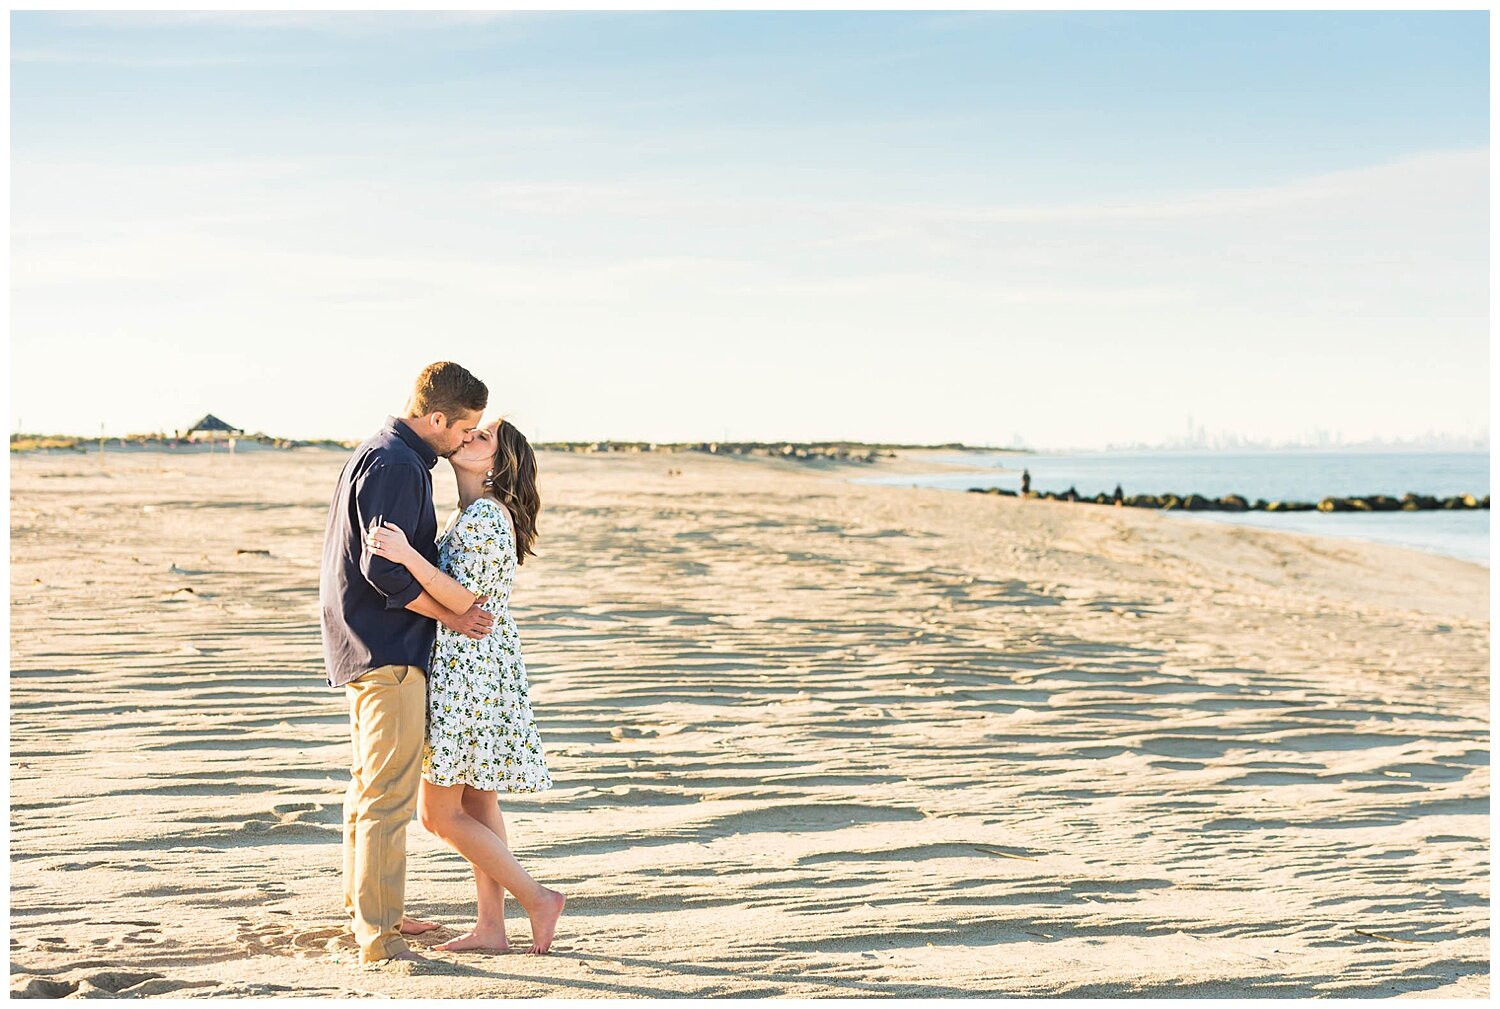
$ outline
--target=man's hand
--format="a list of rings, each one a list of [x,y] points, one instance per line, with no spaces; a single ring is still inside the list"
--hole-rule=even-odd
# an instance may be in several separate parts
[[[494,619],[493,615],[482,609],[480,605],[488,600],[488,596],[476,597],[475,603],[463,614],[439,618],[446,627],[455,632],[476,640],[482,639],[490,633],[493,628]]]

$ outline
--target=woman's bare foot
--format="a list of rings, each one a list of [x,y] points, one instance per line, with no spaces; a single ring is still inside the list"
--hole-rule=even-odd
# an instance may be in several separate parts
[[[440,924],[412,918],[408,916],[403,916],[399,928],[399,932],[404,935],[417,935],[440,928]]]
[[[510,948],[503,927],[499,929],[483,928],[477,926],[463,935],[433,947],[437,950],[451,952],[478,950],[494,952],[507,952]]]
[[[543,888],[544,898],[535,911],[528,910],[532,931],[532,944],[526,952],[539,954],[548,952],[555,933],[557,923],[565,905],[565,897],[561,892]]]

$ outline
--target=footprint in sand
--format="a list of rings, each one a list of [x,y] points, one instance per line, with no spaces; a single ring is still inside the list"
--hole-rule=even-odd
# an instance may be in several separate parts
[[[179,997],[272,996],[294,993],[300,997],[336,998],[369,997],[370,993],[338,988],[293,986],[259,982],[193,981],[169,978],[157,973],[105,971],[78,974],[67,977],[41,977],[21,975],[14,978],[9,996],[14,999],[46,998],[139,998],[178,993]]]
[[[236,937],[241,946],[251,955],[275,955],[305,959],[332,956],[352,962],[358,962],[358,946],[347,923],[314,927],[296,926],[283,920],[270,919],[269,915],[288,913],[273,909],[265,920],[240,919]],[[446,926],[419,935],[406,937],[409,944],[429,954],[433,947],[457,936],[457,931]]]
[[[343,816],[341,803],[327,803],[301,802],[281,804],[273,807],[272,811],[279,816],[282,823],[305,823],[329,825],[341,824]]]
[[[218,983],[211,981],[190,981],[169,979],[158,973],[146,972],[104,971],[76,974],[68,978],[20,976],[14,980],[10,993],[12,998],[126,998],[159,995],[191,988],[213,988]]]
[[[249,952],[256,955],[274,955],[304,958],[325,956],[331,953],[357,955],[358,947],[348,927],[344,925],[313,927],[293,927],[290,923],[272,920],[256,923],[247,919],[237,928],[237,941]]]

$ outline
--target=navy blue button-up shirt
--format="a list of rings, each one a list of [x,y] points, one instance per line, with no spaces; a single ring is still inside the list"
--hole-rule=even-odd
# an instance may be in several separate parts
[[[329,685],[339,687],[378,667],[392,664],[428,667],[436,631],[436,621],[404,608],[423,591],[413,575],[403,566],[371,553],[365,538],[372,522],[391,522],[400,527],[409,541],[434,565],[438,564],[437,531],[431,471],[438,458],[434,450],[404,422],[391,416],[380,431],[360,445],[343,468],[329,512],[323,550],[320,589],[322,637]]]

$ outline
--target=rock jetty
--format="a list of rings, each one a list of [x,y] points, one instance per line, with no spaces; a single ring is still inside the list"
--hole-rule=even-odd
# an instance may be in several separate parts
[[[1246,511],[1289,512],[1319,511],[1329,513],[1490,509],[1490,497],[1470,494],[1444,497],[1408,493],[1399,498],[1378,494],[1353,497],[1325,497],[1316,502],[1256,499],[1253,503],[1237,493],[1215,498],[1194,494],[1131,495],[1118,497],[1103,493],[1088,497],[1071,487],[1063,492],[1047,491],[1026,493],[1024,497],[1048,500],[1104,504],[1165,510],[1242,512]],[[971,487],[969,492],[1012,497],[1022,496],[1015,490]]]

